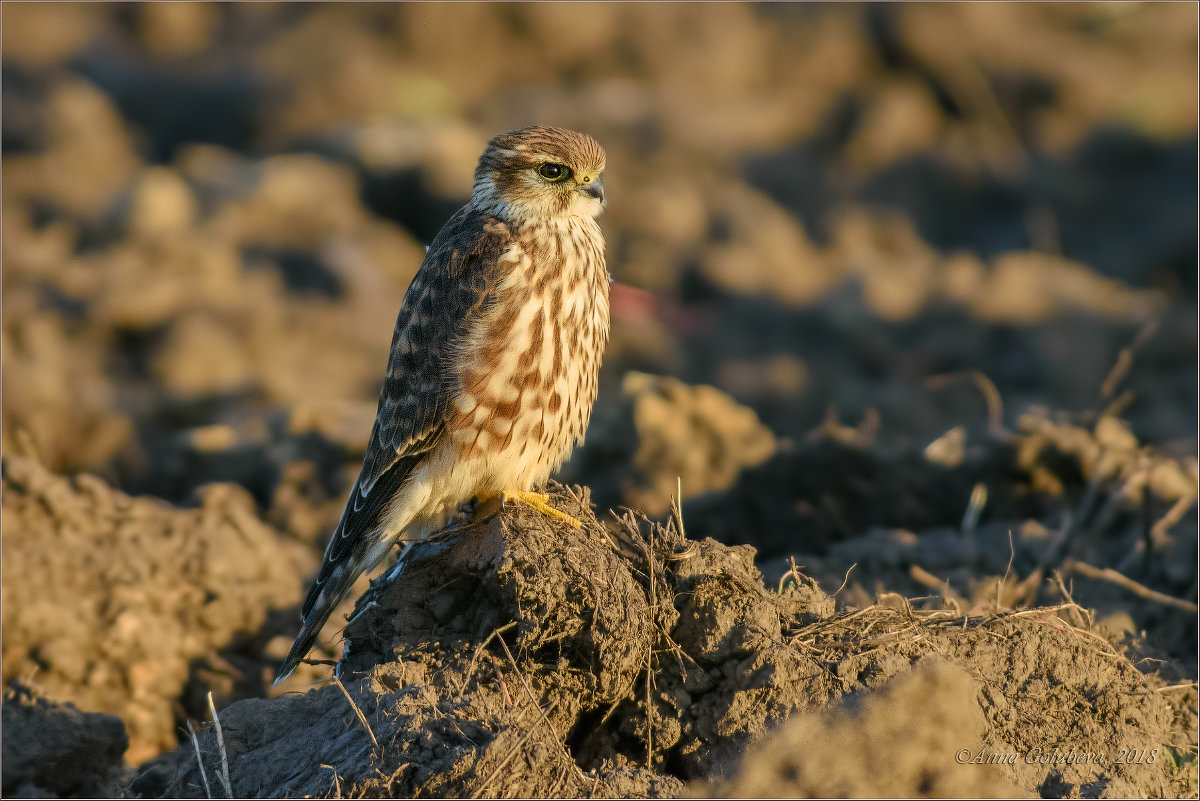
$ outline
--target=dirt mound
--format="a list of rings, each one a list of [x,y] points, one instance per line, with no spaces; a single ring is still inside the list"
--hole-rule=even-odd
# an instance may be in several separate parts
[[[118,797],[127,780],[123,757],[129,742],[122,719],[111,715],[82,712],[72,704],[56,704],[46,699],[35,689],[14,681],[5,692],[3,700],[3,793],[9,797],[45,797],[49,796],[100,797]]]
[[[1012,797],[1029,794],[1008,783],[993,764],[977,767],[954,759],[965,743],[981,742],[987,725],[977,700],[981,687],[966,671],[936,659],[921,659],[911,674],[893,679],[878,692],[859,698],[853,697],[829,711],[798,714],[764,742],[750,750],[732,779],[709,786],[708,793],[728,797]],[[862,761],[869,760],[869,768],[864,771]]]
[[[759,565],[776,564],[780,576],[790,554],[824,584],[839,583],[853,566],[844,600],[866,606],[885,588],[912,596],[932,590],[955,599],[966,612],[994,602],[998,582],[1004,585],[1005,604],[1016,607],[1056,603],[1066,598],[1052,578],[1056,571],[1074,588],[1071,598],[1104,617],[1122,614],[1132,632],[1143,631],[1181,665],[1196,662],[1194,614],[1196,539],[1186,533],[1195,525],[1196,457],[1171,455],[1167,449],[1139,441],[1124,421],[1108,413],[1068,415],[1042,412],[1019,415],[1014,429],[973,436],[955,428],[922,450],[878,448],[858,430],[829,421],[806,441],[782,450],[763,465],[745,470],[729,490],[684,503],[692,533],[726,542],[753,542],[760,551]]]
[[[663,527],[628,516],[607,528],[590,512],[586,491],[560,489],[553,503],[586,523],[580,531],[555,524],[522,507],[459,529],[412,559],[396,581],[377,580],[359,601],[347,629],[339,680],[303,695],[234,703],[198,740],[205,771],[187,746],[144,766],[133,789],[143,795],[204,795],[204,782],[217,786],[223,752],[234,795],[678,796],[688,781],[716,781],[722,793],[758,792],[765,771],[790,776],[779,792],[864,793],[905,788],[915,794],[1037,792],[1054,796],[1107,788],[1117,795],[1171,795],[1182,787],[1163,744],[1187,742],[1184,720],[1121,652],[1087,627],[1075,606],[967,616],[955,609],[918,611],[897,595],[864,609],[835,614],[832,599],[799,574],[777,592],[767,588],[753,565],[754,549],[687,540],[673,520]],[[818,741],[841,753],[840,759],[816,768],[822,750],[796,758],[796,744]],[[902,762],[883,772],[861,762],[890,756]],[[1005,754],[980,768],[960,755]],[[958,667],[927,667],[932,656]],[[794,713],[803,713],[776,735],[773,731]],[[837,702],[840,713],[814,714]],[[868,750],[850,749],[853,737]]]
[[[135,764],[176,745],[177,705],[193,671],[210,655],[240,635],[256,633],[270,610],[287,608],[298,602],[311,556],[302,548],[275,533],[258,519],[248,493],[232,485],[213,485],[203,490],[200,508],[180,510],[159,501],[125,496],[89,474],[70,479],[52,474],[32,459],[9,457],[3,464],[3,674],[6,680],[36,672],[36,681],[53,699],[73,702],[83,709],[120,715],[130,732],[129,760]]]
[[[1027,792],[1056,797],[1076,792],[1091,796],[1108,787],[1112,796],[1173,795],[1184,792],[1186,776],[1176,775],[1168,744],[1182,745],[1185,739],[1179,716],[1159,689],[1167,683],[1159,677],[1143,675],[1125,653],[1101,636],[1081,609],[1073,604],[1016,611],[999,608],[967,616],[957,609],[917,611],[901,596],[886,595],[878,603],[798,631],[795,644],[838,658],[833,671],[847,679],[846,690],[876,687],[917,660],[933,653],[967,670],[980,684],[977,700],[987,724],[986,734],[977,741],[962,741],[953,759],[998,766],[1004,779]]]

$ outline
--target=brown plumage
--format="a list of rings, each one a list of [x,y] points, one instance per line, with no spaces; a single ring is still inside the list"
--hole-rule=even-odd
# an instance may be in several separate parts
[[[361,470],[302,609],[302,628],[275,681],[285,679],[308,652],[322,626],[360,574],[376,566],[396,543],[415,542],[444,525],[465,500],[500,495],[521,500],[567,522],[577,522],[548,507],[531,489],[544,483],[583,438],[596,395],[599,365],[608,334],[608,276],[601,233],[594,219],[603,208],[604,150],[589,136],[560,128],[535,126],[494,137],[478,162],[471,201],[450,219],[436,237],[405,296],[396,325],[376,419]]]

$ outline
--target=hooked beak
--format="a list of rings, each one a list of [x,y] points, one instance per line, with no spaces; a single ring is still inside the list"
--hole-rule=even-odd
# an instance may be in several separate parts
[[[603,204],[605,200],[604,190],[603,185],[599,177],[597,177],[579,187],[578,191],[586,196],[599,200]]]

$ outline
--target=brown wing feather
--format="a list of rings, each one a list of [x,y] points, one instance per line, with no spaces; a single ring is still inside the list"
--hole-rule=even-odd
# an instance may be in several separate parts
[[[455,387],[453,361],[458,344],[473,321],[494,301],[495,287],[500,278],[499,259],[512,242],[506,226],[496,223],[467,205],[440,230],[404,298],[393,336],[386,376],[381,389],[377,415],[360,474],[353,487],[341,519],[327,547],[323,563],[302,608],[302,637],[311,625],[318,630],[325,621],[310,616],[328,581],[341,569],[355,564],[373,543],[368,538],[387,502],[442,435],[444,419]],[[329,587],[344,595],[359,573],[373,566],[366,565]],[[341,598],[320,604],[325,618]]]

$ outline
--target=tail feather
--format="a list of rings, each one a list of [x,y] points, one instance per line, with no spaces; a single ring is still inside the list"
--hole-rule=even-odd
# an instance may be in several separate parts
[[[305,603],[306,612],[303,617],[301,628],[289,653],[280,665],[273,686],[277,686],[291,674],[312,648],[318,635],[333,612],[350,590],[362,570],[353,565],[344,564],[335,568],[329,577],[322,581],[315,582]]]

